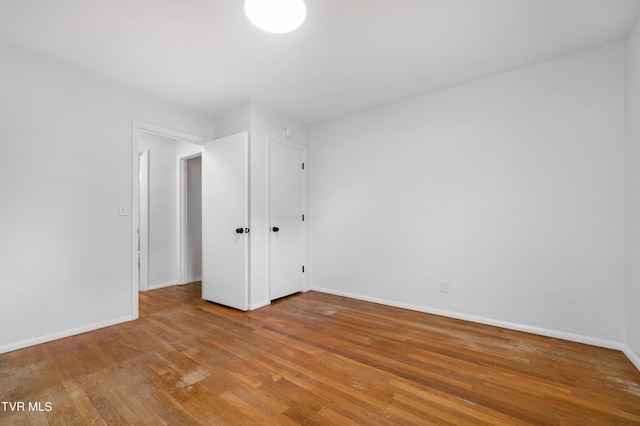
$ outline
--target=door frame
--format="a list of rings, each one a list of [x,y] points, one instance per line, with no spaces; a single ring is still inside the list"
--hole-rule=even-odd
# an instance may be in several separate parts
[[[144,291],[149,290],[149,281],[148,283],[149,274],[149,204],[149,150],[139,153],[139,182],[138,213],[137,218],[139,222],[137,234],[139,239],[138,244],[138,271],[139,275],[138,282],[139,290]],[[145,158],[145,170],[146,174],[143,174],[142,166],[143,158]],[[143,203],[145,206],[143,209]]]
[[[139,289],[138,252],[139,207],[139,175],[140,171],[139,156],[139,142],[141,133],[147,133],[172,139],[202,145],[206,138],[165,127],[132,119],[131,167],[131,213],[131,257],[131,278],[130,282],[131,290],[131,318],[136,320],[139,316],[139,309],[138,305],[139,301],[138,293]],[[183,251],[178,250],[179,257]],[[182,265],[180,259],[178,265]]]
[[[271,303],[271,211],[271,147],[273,143],[278,143],[301,151],[303,161],[305,165],[305,171],[302,175],[303,195],[303,201],[302,211],[305,216],[305,220],[303,228],[303,262],[308,270],[307,253],[307,174],[307,151],[305,146],[275,137],[267,135],[266,140],[266,219],[267,233],[265,278],[267,299]],[[308,288],[307,272],[302,275],[302,286],[301,291],[306,292]]]

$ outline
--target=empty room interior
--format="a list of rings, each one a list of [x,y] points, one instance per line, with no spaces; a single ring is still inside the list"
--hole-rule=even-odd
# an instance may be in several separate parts
[[[0,424],[186,424],[349,424],[526,425],[640,424],[640,0],[245,0],[149,1],[1,0],[0,15]]]

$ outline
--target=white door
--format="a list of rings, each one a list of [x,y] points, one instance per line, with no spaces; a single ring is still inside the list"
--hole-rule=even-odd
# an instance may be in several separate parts
[[[270,260],[269,265],[270,299],[274,300],[303,290],[304,278],[304,198],[305,194],[304,171],[304,148],[301,146],[269,138],[269,190],[270,212]]]
[[[248,310],[249,232],[248,198],[249,192],[248,168],[249,164],[248,149],[248,134],[244,132],[204,143],[202,157],[202,271],[203,275],[202,286],[202,298],[207,300],[242,310]]]

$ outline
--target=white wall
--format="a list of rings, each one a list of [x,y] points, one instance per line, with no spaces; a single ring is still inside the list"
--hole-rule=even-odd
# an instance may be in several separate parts
[[[215,138],[220,138],[245,131],[250,133],[251,123],[251,103],[247,102],[214,117],[213,121],[215,129]]]
[[[59,337],[130,319],[135,310],[132,304],[133,285],[132,280],[132,226],[133,208],[128,216],[118,216],[119,202],[132,203],[132,119],[138,120],[205,136],[213,134],[209,118],[203,114],[100,78],[71,67],[63,66],[23,50],[0,44],[0,206],[0,281],[2,288],[0,303],[0,353]]]
[[[623,44],[615,44],[311,127],[311,174],[312,286],[317,289],[612,347],[623,341],[624,309],[624,273]],[[439,293],[439,280],[450,280],[450,293]]]
[[[627,278],[626,297],[626,344],[629,350],[625,351],[640,370],[640,21],[635,26],[626,41],[625,98],[626,102],[625,163],[626,218],[627,234],[626,246],[627,250],[626,265]]]

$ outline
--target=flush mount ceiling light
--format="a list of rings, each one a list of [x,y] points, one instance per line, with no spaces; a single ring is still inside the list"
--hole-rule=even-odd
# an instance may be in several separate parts
[[[257,27],[265,31],[273,33],[286,33],[294,30],[300,26],[305,19],[306,15],[306,7],[303,0],[245,0],[244,4],[245,12],[249,20]]]

